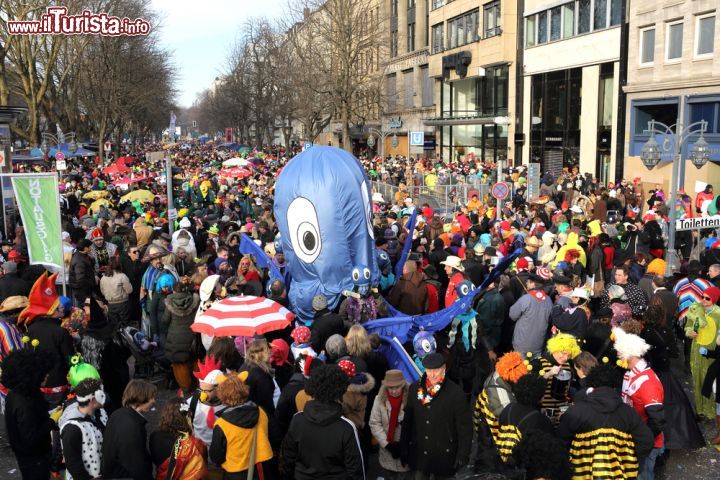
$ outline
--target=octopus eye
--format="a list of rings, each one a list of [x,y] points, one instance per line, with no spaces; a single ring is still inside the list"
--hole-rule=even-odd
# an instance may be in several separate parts
[[[315,207],[309,200],[303,197],[298,197],[292,201],[288,208],[287,214],[288,224],[288,229],[290,233],[290,242],[297,257],[305,263],[312,263],[319,256],[322,245],[319,224]]]
[[[357,282],[360,278],[360,273],[359,269],[355,268],[352,272],[352,278],[354,282]]]
[[[371,276],[371,273],[369,269],[364,267],[363,274],[365,280],[369,280]]]

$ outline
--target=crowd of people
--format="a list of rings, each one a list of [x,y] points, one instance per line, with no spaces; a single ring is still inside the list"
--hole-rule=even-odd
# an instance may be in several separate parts
[[[527,171],[521,167],[504,172],[514,191],[507,204],[474,194],[444,212],[421,200],[428,175],[495,176],[492,165],[368,158],[359,160],[371,177],[401,186],[393,199],[372,193],[375,257],[381,276],[376,286],[347,294],[335,310],[321,294],[312,299],[313,318],[257,337],[214,337],[195,333],[190,326],[219,300],[240,295],[263,296],[291,309],[292,273],[278,237],[272,197],[280,171],[299,152],[269,147],[244,154],[247,173],[232,179],[221,172],[228,153],[208,142],[169,147],[184,184],[169,202],[163,163],[153,164],[141,153],[121,182],[92,161],[71,160],[60,181],[65,269],[30,264],[21,221],[1,245],[0,310],[1,395],[8,441],[24,479],[44,479],[58,473],[74,479],[369,479],[445,479],[470,470],[479,478],[652,478],[673,450],[705,448],[700,419],[716,422],[717,435],[708,442],[720,449],[720,347],[720,239],[715,229],[676,233],[681,265],[667,275],[668,207],[686,216],[712,215],[720,204],[710,185],[694,199],[683,194],[677,206],[669,206],[660,185],[645,193],[641,178],[605,185],[575,169],[556,176],[544,173],[538,198],[526,199]],[[404,348],[420,379],[410,378],[388,356],[372,322],[396,310],[413,317],[438,312],[457,303],[485,282],[469,307],[438,331],[420,330]],[[689,397],[678,378],[685,367],[693,382]],[[241,247],[245,236],[266,255],[263,259]],[[160,422],[148,426],[147,417],[159,399]],[[517,258],[497,277],[492,271],[509,255]],[[283,278],[270,278],[270,264]]]

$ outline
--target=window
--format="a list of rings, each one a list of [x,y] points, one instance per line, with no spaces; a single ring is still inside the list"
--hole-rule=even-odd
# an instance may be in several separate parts
[[[456,115],[475,115],[477,108],[477,83],[478,77],[474,78],[470,78],[452,82],[452,92],[451,96],[452,100],[452,112]]]
[[[398,54],[398,33],[397,31],[393,31],[391,32],[390,43],[390,57],[393,58],[397,56]]]
[[[429,75],[429,68],[427,65],[420,67],[420,76],[422,92],[422,107],[429,107],[433,106],[434,102],[433,91],[433,79]]]
[[[408,7],[406,8],[410,9],[415,8],[416,4],[415,0],[408,0]]]
[[[594,0],[594,7],[593,11],[594,15],[593,29],[596,30],[603,29],[607,27],[607,0]]]
[[[398,14],[398,0],[392,0],[390,1],[391,11],[391,16],[397,16]]]
[[[388,111],[393,112],[397,110],[396,85],[396,74],[391,74],[386,77],[386,88]]]
[[[537,44],[543,44],[547,42],[547,38],[548,34],[547,29],[547,11],[543,11],[538,14],[538,27]]]
[[[412,69],[403,72],[404,96],[404,109],[410,109],[414,108],[414,87],[413,70]]]
[[[574,36],[575,10],[575,3],[569,3],[563,6],[563,38],[568,38]]]
[[[716,101],[712,102],[689,103],[690,109],[690,123],[698,122],[703,120],[708,122],[707,129],[707,134],[716,134],[720,133],[720,122],[718,116],[720,113],[720,101]]]
[[[434,10],[443,6],[444,4],[444,0],[432,0],[432,9]]]
[[[443,31],[444,24],[441,23],[436,25],[432,26],[432,52],[433,54],[442,52],[444,50],[443,45],[443,40],[444,36]]]
[[[579,0],[578,5],[579,12],[578,19],[578,34],[586,33],[590,31],[591,4],[591,0]]]
[[[714,51],[715,31],[715,13],[696,17],[697,19],[695,37],[695,56],[700,58],[713,56],[712,55]]]
[[[555,7],[550,10],[550,40],[552,41],[560,39],[561,35],[561,7]]]
[[[683,25],[683,22],[668,23],[666,31],[666,61],[679,60],[682,56]]]
[[[613,101],[614,97],[613,93],[614,65],[611,63],[601,65],[601,73],[599,82],[599,97],[598,120],[598,126],[600,127],[611,128],[612,124],[613,108]]]
[[[654,26],[640,30],[640,55],[639,61],[640,65],[649,65],[654,62],[655,30]]]
[[[646,135],[645,130],[647,130],[649,121],[653,119],[660,122],[673,126],[677,123],[678,107],[677,103],[658,102],[660,103],[634,105],[635,118],[634,133],[637,135]]]
[[[526,47],[530,47],[535,45],[536,37],[536,21],[537,15],[533,15],[526,18],[525,32],[526,44],[525,42]]]
[[[493,2],[484,6],[484,18],[485,38],[494,36],[500,34],[501,21],[500,18],[500,2]]]
[[[622,20],[622,7],[624,0],[611,0],[610,21],[610,26],[615,26],[620,24]]]
[[[407,36],[407,52],[411,52],[415,50],[415,23],[410,23],[409,25],[408,23]]]
[[[448,48],[450,49],[470,43],[477,40],[477,34],[479,15],[479,10],[475,10],[454,18],[448,21]]]

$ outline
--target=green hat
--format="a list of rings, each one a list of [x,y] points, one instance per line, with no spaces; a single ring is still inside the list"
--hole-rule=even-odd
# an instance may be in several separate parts
[[[96,368],[92,365],[83,361],[81,354],[73,355],[70,360],[71,366],[68,373],[68,382],[74,389],[78,384],[87,379],[91,379],[100,380],[101,378]]]
[[[563,233],[567,232],[570,226],[569,223],[565,222],[562,222],[558,227],[558,233]]]

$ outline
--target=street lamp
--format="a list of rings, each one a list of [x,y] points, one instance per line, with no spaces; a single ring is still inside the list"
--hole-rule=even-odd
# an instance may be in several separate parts
[[[373,135],[371,135],[368,137],[367,144],[370,149],[372,149],[375,145],[375,140]]]
[[[685,162],[682,156],[682,149],[692,136],[699,134],[699,138],[692,147],[690,155],[692,163],[699,169],[708,162],[710,155],[710,148],[703,135],[707,130],[707,121],[702,120],[691,124],[684,129],[680,123],[670,126],[658,121],[651,120],[646,131],[651,136],[642,149],[641,156],[644,165],[651,171],[659,163],[662,155],[660,147],[655,139],[655,135],[662,134],[670,144],[672,150],[673,166],[671,180],[671,197],[668,212],[668,245],[666,263],[666,275],[672,275],[673,269],[679,267],[679,260],[675,249],[676,209],[679,179],[684,177]],[[673,126],[677,126],[677,132],[673,132]]]
[[[372,149],[379,142],[380,150],[380,154],[384,162],[384,149],[385,141],[386,137],[390,135],[391,132],[383,131],[376,128],[369,127],[368,130],[370,134],[367,141],[367,145]],[[395,147],[398,145],[394,144],[392,145]],[[377,136],[377,143],[375,137],[375,136]]]
[[[399,141],[396,133],[392,135],[391,144],[393,148],[397,148],[399,144]]]
[[[58,137],[52,134],[43,132],[41,135],[42,140],[41,142],[40,149],[47,160],[50,149],[50,144],[55,144],[60,151],[62,142]],[[61,134],[64,138],[66,136],[70,138],[70,142],[68,144],[68,150],[73,154],[77,152],[79,148],[76,139],[76,134],[73,132],[69,132]]]

